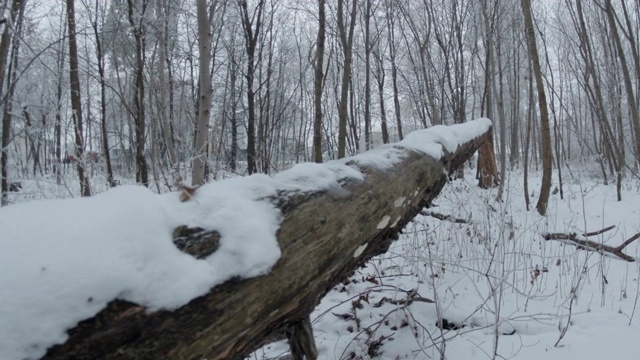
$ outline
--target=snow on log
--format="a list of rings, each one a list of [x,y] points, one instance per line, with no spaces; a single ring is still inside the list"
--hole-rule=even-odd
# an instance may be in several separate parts
[[[3,358],[88,359],[241,359],[255,349],[293,329],[304,329],[309,314],[328,291],[375,255],[384,253],[405,225],[438,195],[451,172],[463,164],[492,134],[491,122],[486,118],[448,127],[438,126],[410,134],[402,142],[386,145],[353,157],[321,164],[301,164],[272,177],[257,175],[208,184],[195,191],[186,202],[180,202],[178,194],[153,195],[135,187],[123,187],[89,199],[42,202],[36,206],[18,205],[0,209],[0,224],[5,236],[0,241],[0,263],[10,265],[0,275],[0,287],[3,291],[0,306],[0,352]],[[52,222],[52,226],[28,227],[38,219]]]

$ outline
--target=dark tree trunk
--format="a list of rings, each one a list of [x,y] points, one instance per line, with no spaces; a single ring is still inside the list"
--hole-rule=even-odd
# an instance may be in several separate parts
[[[498,174],[493,142],[493,135],[479,148],[478,155],[478,164],[477,162],[479,187],[485,189],[497,186],[500,184],[500,179]]]
[[[530,0],[521,0],[521,5],[524,17],[525,29],[527,40],[527,45],[532,64],[533,74],[536,81],[537,90],[540,113],[541,135],[543,173],[540,194],[536,207],[540,215],[545,215],[551,186],[552,161],[551,138],[550,133],[549,118],[542,74],[536,43],[534,26],[531,11],[531,4]]]
[[[108,133],[106,115],[106,90],[104,64],[104,56],[101,36],[98,30],[97,18],[92,24],[96,43],[96,52],[98,71],[100,82],[100,94],[101,98],[100,113],[101,134],[102,140],[102,150],[107,172],[107,180],[108,186],[112,187],[116,186],[114,179],[109,148]],[[96,2],[96,18],[98,15],[98,2]]]
[[[451,173],[465,162],[491,135],[490,127],[487,132],[462,145],[453,153],[446,152],[440,161],[418,152],[406,151],[402,160],[389,170],[352,163],[366,175],[363,181],[346,181],[339,196],[335,192],[297,193],[273,200],[284,214],[277,237],[283,255],[268,274],[255,278],[229,281],[174,311],[146,312],[144,307],[116,299],[93,318],[83,321],[70,331],[66,343],[51,347],[44,359],[77,359],[81,358],[122,359],[242,359],[255,349],[292,329],[303,329],[309,315],[323,296],[333,287],[374,256],[386,252],[403,227],[438,195]],[[220,236],[216,232],[182,226],[174,231],[174,241],[184,245],[199,244],[189,254],[197,257],[205,256],[214,250]],[[313,352],[312,344],[295,342],[296,354],[304,347]]]
[[[247,56],[247,72],[245,76],[247,83],[247,104],[248,112],[247,135],[247,170],[249,175],[257,172],[256,159],[256,137],[255,133],[256,123],[255,96],[254,82],[255,70],[255,52],[257,45],[262,22],[262,17],[264,6],[264,0],[259,0],[255,10],[254,15],[250,18],[248,12],[247,1],[243,1],[239,2],[241,12],[245,41],[245,45]],[[255,19],[255,31],[253,28],[252,19]]]
[[[317,163],[322,163],[322,100],[323,78],[323,67],[325,40],[325,0],[318,0],[319,12],[319,26],[317,38],[316,62],[314,72],[314,103],[315,107],[314,120],[314,135],[313,139],[314,153],[314,161]]]
[[[403,136],[401,114],[397,81],[396,49],[395,44],[395,24],[394,1],[387,1],[387,6],[386,17],[388,29],[387,28],[389,49],[389,54],[391,65],[391,72],[392,80],[394,109],[398,134],[398,140],[402,140]]]
[[[346,156],[347,127],[349,86],[351,77],[352,50],[356,13],[356,1],[352,0],[352,5],[348,33],[345,27],[344,10],[345,0],[338,0],[338,30],[342,51],[344,56],[339,107],[338,152],[338,158],[342,158]]]
[[[76,37],[75,15],[74,4],[74,0],[67,0],[67,16],[69,36],[70,79],[71,102],[72,108],[72,115],[74,123],[75,147],[75,156],[77,160],[77,169],[80,183],[81,197],[91,196],[91,192],[88,178],[85,171],[83,154],[84,150],[83,133],[83,125],[81,99],[81,94],[78,65],[78,55]]]
[[[6,65],[6,61],[8,56],[11,43],[11,38],[10,27],[6,25],[0,40],[0,94],[3,98],[7,99],[4,104],[4,108],[2,124],[2,140],[0,143],[0,180],[1,197],[0,206],[7,204],[8,200],[7,196],[9,191],[8,170],[8,158],[9,144],[11,139],[10,135],[11,129],[11,104],[13,88],[7,85],[8,96],[2,92],[5,80],[4,77]],[[22,0],[13,0],[11,8],[11,20],[14,25],[22,9],[24,4]],[[17,52],[19,40],[14,39],[13,48],[12,52]],[[11,65],[7,73],[11,79]],[[17,57],[17,54],[13,54],[11,62]]]
[[[371,88],[371,44],[370,27],[371,9],[371,0],[366,0],[365,5],[364,24],[365,22],[365,45],[365,89],[364,88],[365,95],[364,106],[365,150],[366,152],[372,147],[371,140]]]
[[[134,10],[137,6],[133,4],[133,0],[127,0],[128,6],[128,19],[134,35],[136,47],[136,61],[134,91],[135,123],[136,170],[136,181],[148,187],[149,183],[148,172],[148,168],[145,156],[145,133],[146,123],[145,119],[144,88],[144,80],[145,44],[145,32],[143,24],[143,16],[145,12],[147,4],[147,0],[142,0],[139,14],[134,14]],[[135,22],[134,15],[138,16],[138,23]]]

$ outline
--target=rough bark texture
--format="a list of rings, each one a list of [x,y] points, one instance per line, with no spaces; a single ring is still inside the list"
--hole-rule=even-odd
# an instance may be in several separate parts
[[[84,161],[83,154],[84,150],[83,127],[81,93],[80,83],[78,71],[78,53],[77,48],[75,19],[74,0],[67,0],[67,19],[69,35],[69,60],[70,82],[69,86],[71,94],[71,99],[74,136],[75,142],[75,150],[74,155],[77,160],[77,170],[80,182],[81,196],[86,197],[91,196],[90,184],[84,166]]]
[[[136,61],[135,71],[134,94],[133,99],[135,110],[134,119],[135,129],[136,171],[136,181],[147,187],[149,186],[148,167],[146,162],[145,151],[146,123],[145,116],[145,103],[144,96],[145,92],[144,81],[144,69],[145,61],[146,37],[143,19],[147,4],[147,0],[143,0],[140,4],[142,9],[137,10],[137,3],[132,0],[128,0],[128,20],[132,30],[135,40],[135,45],[136,51],[135,55]],[[138,20],[137,24],[134,20]]]
[[[348,103],[348,93],[351,73],[353,42],[353,37],[355,25],[356,11],[356,1],[353,1],[350,16],[349,28],[347,33],[344,16],[344,12],[345,0],[339,0],[338,5],[337,24],[341,47],[344,55],[344,66],[342,74],[339,113],[338,150],[338,158],[344,158],[346,155],[347,131]]]
[[[2,128],[0,144],[0,185],[1,195],[0,206],[8,204],[8,195],[10,184],[8,179],[9,161],[9,145],[11,141],[10,130],[11,130],[10,101],[4,104],[4,112],[2,122]],[[5,78],[5,69],[11,43],[11,36],[10,27],[6,25],[0,39],[0,95],[5,96],[2,92]],[[14,25],[17,17],[23,1],[17,0],[13,0],[11,8],[11,23]]]
[[[319,163],[323,163],[322,150],[322,107],[323,79],[324,75],[323,68],[326,29],[325,0],[318,0],[318,5],[319,9],[318,13],[319,25],[317,39],[314,75],[314,127],[313,144],[314,152],[314,162]]]
[[[113,301],[95,317],[82,322],[69,332],[69,339],[63,344],[51,347],[44,358],[49,359],[241,359],[252,351],[275,338],[281,338],[286,331],[305,321],[323,296],[356,269],[374,256],[385,253],[404,226],[439,194],[447,180],[447,175],[463,164],[491,136],[491,128],[485,134],[463,145],[454,153],[448,153],[439,161],[420,153],[399,149],[407,154],[394,168],[384,170],[359,165],[352,161],[349,165],[356,166],[366,175],[364,181],[343,181],[342,189],[309,193],[283,193],[271,200],[282,210],[284,217],[277,235],[283,255],[268,275],[244,280],[234,279],[216,287],[209,293],[176,310],[147,313],[144,307],[120,300]],[[181,226],[173,232],[177,246],[196,257],[215,251],[219,237],[215,232]]]
[[[497,169],[492,137],[480,147],[478,151],[478,163],[477,161],[478,173],[479,187],[486,189],[500,185],[500,181]]]

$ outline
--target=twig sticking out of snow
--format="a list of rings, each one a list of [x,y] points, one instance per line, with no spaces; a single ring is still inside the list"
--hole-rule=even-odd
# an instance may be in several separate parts
[[[608,253],[614,255],[619,258],[629,262],[636,262],[635,258],[622,252],[623,249],[640,237],[640,233],[635,234],[620,245],[616,247],[611,246],[586,239],[582,239],[578,237],[578,234],[574,233],[547,233],[542,235],[545,240],[558,240],[575,246],[579,249],[583,249],[589,251],[595,251],[601,253]],[[582,237],[587,238],[591,236],[599,235],[615,228],[616,227],[613,225],[597,231],[580,234]]]
[[[470,222],[469,221],[464,219],[454,217],[450,215],[446,215],[434,212],[426,211],[425,212],[424,210],[419,213],[422,215],[433,217],[435,218],[443,221],[447,221],[455,223],[462,223],[466,224]]]

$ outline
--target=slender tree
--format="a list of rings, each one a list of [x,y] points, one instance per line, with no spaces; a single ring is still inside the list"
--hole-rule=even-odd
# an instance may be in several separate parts
[[[146,130],[145,107],[145,98],[144,69],[146,49],[146,35],[143,17],[147,7],[147,0],[140,1],[140,9],[138,9],[137,1],[135,5],[133,0],[127,0],[128,8],[128,19],[135,41],[135,59],[134,100],[135,116],[134,114],[135,132],[136,166],[136,181],[146,186],[149,186],[148,169],[145,153],[145,134]]]
[[[198,44],[199,42],[199,80],[198,113],[197,111],[198,120],[196,132],[195,150],[193,166],[192,181],[192,185],[200,185],[204,183],[204,177],[207,158],[208,138],[211,102],[212,102],[212,87],[210,75],[211,49],[211,27],[208,14],[206,0],[197,0]]]
[[[629,106],[629,110],[631,117],[631,121],[636,141],[635,144],[635,154],[637,161],[640,161],[640,112],[637,106],[636,98],[633,92],[633,86],[628,64],[625,56],[625,52],[621,42],[616,23],[616,15],[611,0],[606,0],[604,7],[612,37],[617,51],[616,51],[622,72],[623,76],[627,99]],[[640,75],[636,73],[636,77]]]
[[[100,106],[100,121],[101,127],[102,147],[107,173],[107,182],[110,187],[114,187],[116,185],[114,178],[111,161],[107,125],[106,85],[105,74],[105,62],[103,44],[101,33],[99,32],[97,20],[99,16],[100,6],[99,8],[100,1],[96,0],[95,7],[95,19],[92,19],[92,26],[94,33],[96,48],[96,54],[100,87],[100,97],[101,101]]]
[[[346,28],[344,10],[346,0],[338,0],[337,20],[338,22],[338,33],[343,54],[344,59],[341,82],[341,88],[339,106],[338,153],[338,159],[346,156],[347,123],[348,113],[348,104],[349,86],[351,78],[351,72],[353,45],[353,41],[355,25],[357,0],[353,0],[350,15],[349,26],[348,31]]]
[[[536,83],[540,116],[542,156],[543,174],[540,192],[540,196],[536,205],[536,208],[540,215],[545,216],[551,187],[552,159],[551,139],[547,103],[539,58],[537,48],[531,8],[531,4],[530,0],[521,0],[521,6],[524,18],[526,38],[530,58],[532,63],[533,73]]]
[[[372,46],[370,26],[371,12],[371,6],[372,8],[371,0],[366,0],[364,5],[365,9],[363,14],[364,20],[364,49],[365,65],[364,69],[365,75],[365,84],[364,116],[365,152],[371,148],[371,70],[371,56]]]
[[[265,0],[260,0],[257,4],[252,17],[250,18],[246,0],[240,0],[239,5],[242,18],[242,25],[244,33],[246,54],[247,54],[247,70],[245,76],[246,84],[248,116],[247,129],[247,170],[250,175],[257,171],[256,162],[256,111],[254,83],[256,63],[256,53],[262,22]]]
[[[325,0],[318,0],[318,30],[316,48],[316,53],[314,73],[314,104],[315,108],[314,117],[314,135],[313,139],[314,153],[314,160],[317,164],[323,162],[322,155],[322,100],[323,80],[324,74],[323,70],[324,54],[326,29]]]
[[[170,81],[167,85],[167,66],[170,62],[167,51],[169,40],[169,24],[171,13],[171,0],[158,0],[156,4],[158,13],[161,21],[161,25],[157,27],[158,47],[158,57],[156,66],[158,74],[158,86],[157,90],[159,94],[158,107],[158,114],[162,135],[169,157],[171,165],[171,184],[176,187],[183,181],[180,172],[180,164],[171,132],[172,125],[169,120],[168,92],[167,88],[172,86]]]
[[[74,127],[75,149],[75,159],[78,161],[76,165],[80,183],[81,196],[91,196],[91,191],[88,177],[85,172],[83,130],[83,118],[79,75],[78,54],[76,35],[75,10],[74,5],[74,0],[67,0],[67,18],[69,37],[69,45],[70,87],[72,111],[72,115]]]
[[[11,101],[4,101],[4,111],[2,125],[2,135],[0,159],[0,171],[2,199],[0,205],[6,205],[8,200],[7,195],[9,190],[8,173],[8,161],[11,125]],[[7,59],[12,41],[11,42],[12,31],[6,23],[4,30],[0,40],[0,93],[3,99],[8,98],[2,90],[4,85],[4,77]],[[11,24],[15,24],[20,12],[24,5],[22,0],[13,0],[11,8]],[[19,43],[14,40],[13,45],[14,52]],[[18,58],[16,53],[13,58]]]

